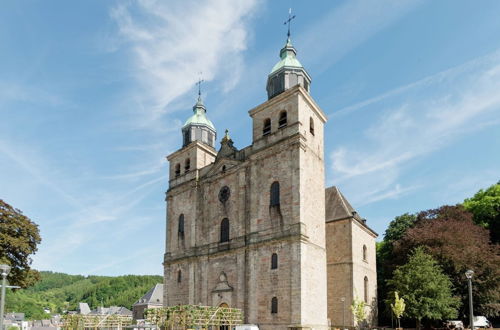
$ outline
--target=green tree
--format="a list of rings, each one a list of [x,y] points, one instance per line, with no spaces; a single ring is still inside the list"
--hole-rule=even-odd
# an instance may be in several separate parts
[[[406,311],[405,315],[416,320],[417,328],[420,329],[421,320],[437,320],[456,317],[459,300],[452,296],[452,284],[450,280],[442,271],[438,264],[431,256],[424,252],[424,248],[420,247],[414,250],[406,264],[398,267],[394,272],[393,278],[388,281],[389,286],[395,291],[399,292],[406,303]]]
[[[391,318],[391,312],[390,307],[384,303],[390,297],[387,287],[386,281],[391,277],[394,270],[397,265],[394,261],[398,257],[393,255],[394,243],[403,237],[408,229],[414,227],[418,217],[414,214],[405,213],[393,219],[386,230],[383,241],[377,243],[376,258],[377,256],[377,290],[378,300],[379,322],[390,322]]]
[[[367,319],[366,310],[366,303],[362,300],[361,300],[357,297],[355,297],[350,307],[357,325],[359,329],[360,329],[365,326],[366,326],[366,317]]]
[[[388,227],[385,232],[384,239],[385,242],[393,242],[399,240],[406,232],[410,228],[414,226],[417,219],[417,215],[413,214],[406,213],[395,217],[390,223]]]
[[[395,291],[394,294],[394,302],[391,306],[392,311],[396,317],[398,322],[398,328],[401,328],[400,323],[400,319],[403,314],[405,310],[405,304],[404,299],[399,297],[399,295],[397,291]]]
[[[459,314],[463,317],[467,314],[468,289],[464,274],[467,269],[471,269],[475,271],[473,291],[475,310],[483,315],[490,316],[498,316],[500,312],[500,244],[490,244],[488,231],[484,228],[475,224],[472,219],[472,214],[459,205],[455,206],[443,206],[437,209],[420,212],[415,227],[409,228],[401,239],[394,243],[393,254],[389,261],[395,265],[404,264],[413,249],[420,246],[424,246],[426,250],[440,265],[445,273],[452,281],[456,294],[462,298],[462,307]]]
[[[500,182],[491,186],[485,190],[480,190],[471,198],[465,200],[463,204],[465,208],[473,214],[473,218],[475,223],[489,230],[492,243],[500,243]]]
[[[39,274],[36,270],[30,269],[31,261],[30,255],[34,254],[37,250],[37,246],[41,240],[39,233],[38,226],[27,217],[19,210],[14,208],[0,199],[0,262],[9,264],[12,268],[8,276],[8,279],[12,285],[18,285],[22,287],[27,287],[35,283],[39,278]]]

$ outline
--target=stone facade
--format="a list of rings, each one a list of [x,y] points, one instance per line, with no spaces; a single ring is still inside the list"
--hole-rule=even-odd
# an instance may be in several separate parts
[[[337,324],[340,313],[335,299],[346,295],[346,314],[351,315],[348,305],[360,291],[358,282],[368,276],[369,288],[368,299],[376,299],[375,245],[374,234],[363,222],[355,217],[341,219],[332,215],[339,200],[328,196],[330,188],[325,192],[323,131],[326,117],[304,87],[299,84],[269,96],[269,100],[249,111],[252,121],[253,140],[251,145],[240,150],[236,149],[227,133],[218,152],[213,147],[195,140],[167,157],[170,165],[169,188],[166,195],[167,213],[166,252],[164,258],[164,305],[195,304],[241,308],[244,312],[246,323],[258,324],[261,329],[284,329],[293,328],[326,329],[330,323]],[[366,246],[368,261],[359,258],[358,244]],[[279,72],[287,73],[288,67],[284,66]],[[292,47],[288,40],[286,47]]]
[[[364,301],[368,306],[366,310],[369,323],[375,325],[377,318],[377,293],[376,254],[375,239],[378,235],[366,225],[366,220],[361,218],[341,193],[336,187],[331,187],[326,190],[326,237],[328,290],[328,315],[332,326],[346,325],[351,326],[356,325],[350,307],[355,298]]]

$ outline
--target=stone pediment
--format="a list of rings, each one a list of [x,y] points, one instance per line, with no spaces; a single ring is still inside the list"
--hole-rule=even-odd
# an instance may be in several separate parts
[[[221,159],[216,159],[216,160],[211,169],[207,172],[206,176],[211,176],[218,173],[224,172],[231,169],[233,167],[237,166],[242,162],[237,160],[231,159],[227,159],[223,158]]]
[[[219,281],[212,291],[213,292],[222,292],[233,291],[233,287],[231,287],[228,283],[226,274],[223,272],[222,271],[219,277]]]

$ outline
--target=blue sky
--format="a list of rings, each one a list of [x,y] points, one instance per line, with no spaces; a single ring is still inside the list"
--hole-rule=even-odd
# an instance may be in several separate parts
[[[161,274],[165,235],[165,195],[168,179],[166,156],[181,146],[180,129],[195,102],[198,74],[203,71],[203,94],[209,117],[219,131],[218,141],[227,127],[238,148],[251,144],[251,122],[247,111],[266,100],[265,81],[286,39],[285,21],[290,6],[297,17],[292,24],[292,38],[300,60],[312,77],[311,94],[329,117],[325,130],[326,185],[337,185],[372,228],[382,235],[389,221],[397,215],[455,203],[500,180],[500,1],[408,1],[396,0],[308,1],[218,0],[196,1],[39,1],[2,1],[0,9],[0,197],[23,212],[39,225],[43,240],[33,262],[34,268],[80,274]]]

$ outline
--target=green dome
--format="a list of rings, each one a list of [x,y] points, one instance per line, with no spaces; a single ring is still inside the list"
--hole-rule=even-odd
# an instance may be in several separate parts
[[[296,57],[296,51],[292,44],[290,39],[288,37],[285,47],[282,48],[280,52],[280,56],[281,60],[273,67],[270,73],[271,74],[272,74],[277,71],[284,67],[290,67],[303,68],[302,64],[299,61]]]
[[[183,128],[192,125],[204,126],[208,126],[210,128],[215,132],[215,128],[212,122],[207,118],[206,113],[206,109],[200,97],[199,97],[197,102],[193,108],[193,110],[194,114],[190,117],[187,120],[183,126]]]

